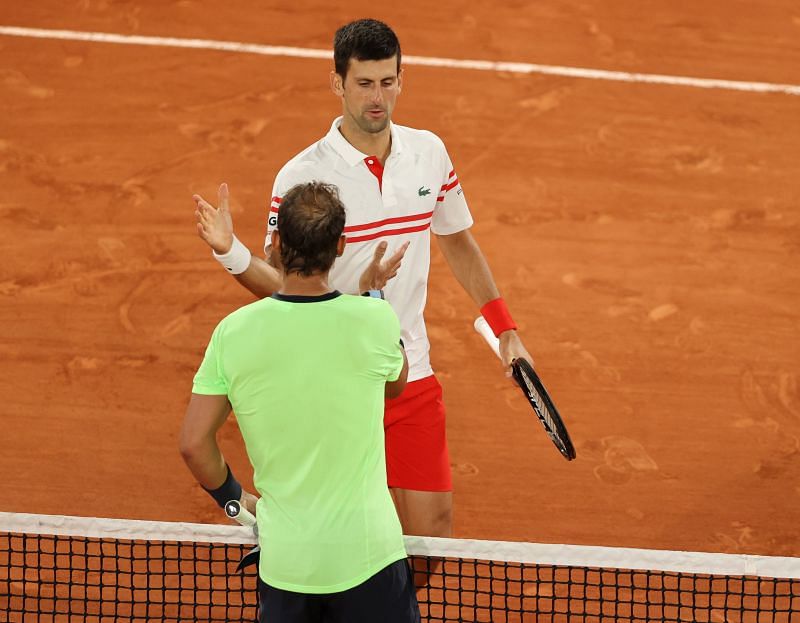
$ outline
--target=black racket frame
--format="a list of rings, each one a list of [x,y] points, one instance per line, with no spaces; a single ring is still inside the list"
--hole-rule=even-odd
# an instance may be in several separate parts
[[[512,373],[513,377],[525,395],[543,426],[548,436],[565,459],[570,461],[576,458],[576,453],[567,429],[558,411],[538,375],[528,361],[523,358],[517,358],[512,364]]]

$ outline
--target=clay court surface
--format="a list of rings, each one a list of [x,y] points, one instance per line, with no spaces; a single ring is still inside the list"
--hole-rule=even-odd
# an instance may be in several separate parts
[[[427,314],[435,368],[445,388],[455,486],[455,536],[462,537],[800,556],[800,96],[468,70],[408,66],[395,121],[432,130],[444,138],[476,220],[474,232],[570,429],[579,457],[572,464],[562,460],[471,325],[476,310],[435,253]],[[275,173],[288,158],[326,132],[340,105],[326,88],[331,61],[217,52],[0,36],[0,280],[1,510],[220,523],[220,512],[192,480],[177,452],[177,435],[196,367],[215,323],[252,298],[221,269],[195,234],[192,192],[213,197],[220,181],[230,183],[237,234],[253,250],[263,242],[266,208]],[[647,1],[474,3],[350,3],[345,9],[314,2],[280,3],[51,1],[0,6],[1,25],[211,39],[327,49],[336,27],[353,18],[374,15],[395,26],[406,54],[519,62],[800,85],[800,8],[794,1],[663,3]],[[250,470],[234,422],[222,432],[226,457],[244,481]]]

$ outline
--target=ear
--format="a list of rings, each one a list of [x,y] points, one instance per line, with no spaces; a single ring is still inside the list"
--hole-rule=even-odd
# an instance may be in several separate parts
[[[339,74],[334,71],[330,71],[330,86],[333,93],[339,97],[342,97],[344,94],[343,78]]]
[[[272,233],[270,239],[271,243],[269,249],[271,265],[279,269],[281,266],[281,241],[279,232],[276,228]]]
[[[276,250],[279,254],[280,250],[280,244],[281,244],[279,231],[277,229],[273,229],[271,236],[271,244],[272,248]]]
[[[344,250],[346,246],[346,236],[342,235],[339,240],[337,244],[337,257],[341,257],[343,254]]]
[[[398,86],[397,90],[399,94],[402,90],[404,72],[404,69],[400,69],[399,73],[398,74]]]

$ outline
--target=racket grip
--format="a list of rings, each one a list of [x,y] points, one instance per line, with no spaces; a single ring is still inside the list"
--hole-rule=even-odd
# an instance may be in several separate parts
[[[243,526],[256,528],[257,522],[256,517],[251,513],[237,500],[231,500],[225,504],[225,510],[226,514],[229,518],[233,519]]]
[[[492,330],[483,316],[478,316],[474,322],[474,329],[482,336],[489,346],[494,352],[498,358],[501,358],[499,347],[499,339],[494,334]]]

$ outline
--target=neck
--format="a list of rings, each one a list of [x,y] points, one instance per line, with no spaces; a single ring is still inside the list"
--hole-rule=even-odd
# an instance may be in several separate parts
[[[345,113],[339,129],[344,138],[356,149],[367,155],[376,156],[383,164],[390,153],[391,147],[391,133],[389,125],[383,130],[377,133],[373,133],[365,132]]]
[[[283,278],[283,284],[277,293],[287,295],[316,296],[326,294],[333,290],[328,283],[328,272],[304,276],[294,273],[288,274],[284,273]]]

